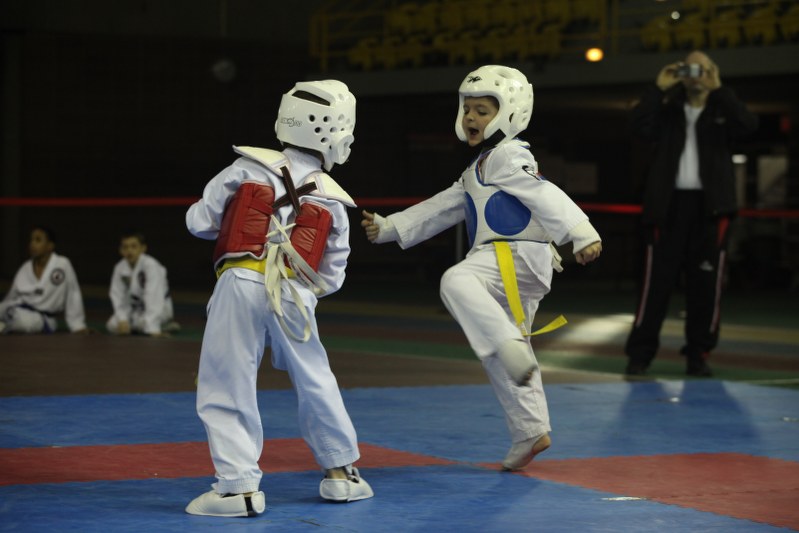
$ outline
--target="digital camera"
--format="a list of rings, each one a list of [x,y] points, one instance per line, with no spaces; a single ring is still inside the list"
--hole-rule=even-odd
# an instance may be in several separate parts
[[[703,74],[703,69],[702,65],[695,63],[680,63],[677,68],[676,75],[681,78],[700,78]]]

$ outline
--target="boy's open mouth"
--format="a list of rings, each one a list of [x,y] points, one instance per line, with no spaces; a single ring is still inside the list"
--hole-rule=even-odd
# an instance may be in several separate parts
[[[471,136],[475,136],[479,134],[479,130],[475,128],[468,128],[469,134]]]

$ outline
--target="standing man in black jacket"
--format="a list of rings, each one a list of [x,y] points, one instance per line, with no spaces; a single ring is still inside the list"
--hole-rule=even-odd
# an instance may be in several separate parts
[[[704,53],[695,51],[688,54],[684,62],[666,65],[659,73],[655,84],[648,89],[633,112],[633,126],[636,134],[655,144],[655,154],[645,187],[643,207],[643,220],[647,237],[646,262],[640,302],[625,349],[629,360],[625,373],[629,375],[643,375],[658,351],[660,330],[668,308],[669,299],[681,273],[685,273],[686,303],[685,344],[680,351],[686,358],[686,374],[696,376],[712,376],[707,361],[708,353],[717,345],[719,334],[719,306],[730,219],[736,214],[737,206],[731,147],[732,141],[755,130],[758,118],[748,111],[729,88],[722,85],[717,65]]]

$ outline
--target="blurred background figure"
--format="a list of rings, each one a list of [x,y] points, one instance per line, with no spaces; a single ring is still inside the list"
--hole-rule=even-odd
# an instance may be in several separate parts
[[[110,333],[124,335],[132,333],[141,333],[152,336],[160,336],[165,332],[173,332],[179,330],[179,325],[173,321],[173,304],[170,296],[167,270],[158,260],[147,254],[147,246],[144,234],[137,232],[126,232],[120,239],[119,252],[122,257],[113,270],[109,294],[114,312],[105,325]]]
[[[680,352],[686,359],[686,375],[712,376],[707,360],[710,352],[718,344],[720,319],[720,301],[731,217],[739,210],[732,159],[732,142],[756,130],[759,121],[736,97],[730,88],[722,85],[718,66],[703,52],[693,51],[681,62],[667,65],[661,69],[654,85],[647,89],[633,113],[634,132],[657,146],[645,186],[643,209],[644,231],[646,235],[646,261],[641,295],[632,330],[627,340],[625,351],[629,359],[625,374],[643,375],[658,351],[660,330],[668,309],[669,299],[681,273],[685,275],[686,299],[685,342]]]
[[[63,313],[69,330],[74,333],[87,333],[82,295],[76,274],[69,259],[55,253],[56,240],[53,231],[44,227],[35,227],[31,232],[28,246],[30,257],[18,270],[8,293],[0,304],[0,333],[54,333],[57,328],[57,315]]]

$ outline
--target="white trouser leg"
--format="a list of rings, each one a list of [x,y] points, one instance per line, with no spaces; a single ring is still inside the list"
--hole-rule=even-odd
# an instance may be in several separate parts
[[[443,303],[462,328],[472,348],[480,359],[493,354],[508,340],[522,340],[523,336],[511,313],[493,246],[489,245],[479,249],[446,271],[441,279],[440,292]],[[514,243],[512,246],[518,289],[527,320],[525,326],[529,329],[540,301],[548,292],[552,273],[551,254],[548,248],[544,248],[544,253],[535,254],[537,248],[522,248],[518,251]],[[537,244],[533,246],[547,246]]]
[[[309,306],[305,308],[310,318],[311,335],[308,341],[301,343],[287,336],[278,323],[277,317],[273,312],[267,317],[271,339],[273,366],[288,371],[298,398],[298,419],[301,433],[321,468],[328,469],[352,464],[360,458],[355,429],[347,412],[335,377],[330,367],[326,351],[320,341],[313,308]],[[295,305],[284,299],[283,308],[289,324],[301,324],[302,320]]]
[[[481,360],[497,397],[504,410],[512,441],[517,442],[538,436],[551,431],[548,409],[540,371],[533,351],[517,326],[510,310],[493,246],[488,246],[473,253],[464,260],[446,271],[441,282],[441,296],[444,304],[462,328],[472,348]],[[541,299],[549,292],[549,282],[551,278],[551,257],[548,253],[537,253],[524,257],[516,253],[516,247],[512,244],[518,286],[527,321],[525,325],[529,331]],[[510,340],[523,341],[528,347],[536,365],[532,378],[525,385],[517,385],[511,379],[502,363],[495,355],[500,346]]]
[[[112,315],[106,322],[106,328],[108,332],[113,334],[117,334],[119,329],[119,321],[116,317],[116,315]]]
[[[131,317],[131,328],[133,332],[142,333],[146,331],[148,326],[146,313],[143,310],[138,312],[134,312]],[[158,321],[160,327],[163,327],[167,323],[173,319],[173,306],[171,298],[167,298],[161,311]]]
[[[218,493],[243,493],[258,490],[262,473],[258,465],[263,445],[263,431],[257,403],[256,386],[257,372],[265,347],[265,318],[269,309],[263,286],[253,281],[238,278],[232,271],[226,271],[218,281],[208,307],[208,317],[201,350],[197,395],[197,411],[206,428],[211,454],[216,470],[217,482],[214,487]]]
[[[0,312],[0,318],[6,325],[5,332],[30,333],[52,332],[56,330],[57,324],[55,318],[46,317],[42,314],[36,311],[13,305],[6,305]]]
[[[543,387],[540,370],[537,366],[528,383],[520,386],[513,382],[499,359],[495,355],[482,359],[482,364],[488,376],[496,396],[504,410],[506,421],[511,437],[511,441],[515,443],[540,436],[551,431],[547,402]]]
[[[143,312],[135,312],[137,313],[132,313],[130,321],[131,332],[139,333],[143,333],[146,328],[146,323],[145,316]]]
[[[522,334],[509,315],[509,309],[493,248],[488,250],[477,252],[447,270],[442,277],[440,284],[440,295],[443,303],[462,328],[474,352],[481,359],[495,353],[504,342],[513,339],[522,339]]]

